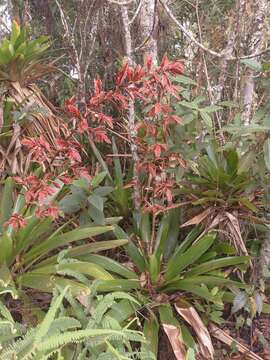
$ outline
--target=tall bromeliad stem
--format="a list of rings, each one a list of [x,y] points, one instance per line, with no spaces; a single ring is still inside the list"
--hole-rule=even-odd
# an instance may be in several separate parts
[[[134,197],[136,208],[143,207],[152,210],[160,211],[160,209],[171,205],[173,200],[173,190],[175,183],[174,175],[168,173],[168,168],[174,168],[178,166],[186,166],[177,150],[172,151],[172,141],[170,137],[172,127],[181,123],[181,119],[175,114],[173,105],[179,98],[180,89],[173,82],[173,76],[183,73],[183,65],[178,61],[170,62],[165,55],[159,66],[153,66],[152,59],[147,57],[143,66],[134,64],[131,59],[131,47],[128,29],[126,29],[126,43],[128,59],[116,75],[114,87],[109,90],[103,89],[101,79],[95,80],[94,92],[87,103],[85,112],[81,113],[72,99],[68,104],[67,110],[80,124],[81,135],[91,136],[92,141],[100,140],[110,144],[108,130],[120,135],[119,138],[125,139],[130,146],[134,169],[133,184],[135,191]],[[126,23],[126,8],[123,8],[122,17]]]

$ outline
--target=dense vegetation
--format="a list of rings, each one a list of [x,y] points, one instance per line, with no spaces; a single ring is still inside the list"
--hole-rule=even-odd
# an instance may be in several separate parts
[[[36,36],[42,27],[27,18],[26,14],[38,12],[34,2],[13,2],[13,11],[17,20],[12,22],[11,30],[0,44],[0,353],[2,360],[59,359],[123,360],[127,359],[160,360],[225,359],[237,358],[266,359],[269,354],[269,339],[260,324],[267,322],[270,306],[268,301],[270,272],[269,195],[270,148],[269,131],[268,78],[269,64],[265,57],[261,62],[238,54],[235,59],[227,46],[222,65],[225,76],[229,66],[226,61],[237,61],[244,69],[248,86],[254,79],[252,111],[240,97],[230,97],[229,79],[220,75],[220,83],[223,87],[214,100],[209,83],[208,64],[204,57],[204,83],[184,67],[184,60],[178,59],[175,43],[180,40],[179,35],[172,37],[167,55],[161,54],[164,44],[155,52],[155,23],[166,15],[182,27],[166,1],[161,1],[153,16],[157,18],[145,47],[144,56],[132,55],[130,28],[128,2],[123,5],[117,1],[106,9],[92,2],[92,13],[79,21],[87,7],[83,0],[78,10],[71,0],[66,6],[56,0],[54,5],[46,9],[59,15],[60,23],[54,25],[53,39],[62,44],[60,25],[64,27],[71,57],[56,56],[50,49],[59,47],[46,36]],[[94,72],[88,61],[92,53],[88,43],[95,35],[93,25],[102,12],[106,15],[121,8],[125,56],[118,55],[105,72],[98,66],[102,48],[100,43],[96,50]],[[141,10],[145,17],[151,17],[151,0],[140,1],[132,22]],[[52,81],[58,93],[51,92],[47,85],[55,73],[64,75]],[[203,46],[201,37],[199,51],[213,51]]]

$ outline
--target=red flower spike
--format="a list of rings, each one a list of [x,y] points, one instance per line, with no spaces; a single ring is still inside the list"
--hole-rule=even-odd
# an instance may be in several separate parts
[[[145,65],[148,71],[151,71],[152,67],[153,60],[152,62],[152,57],[148,55],[148,56],[145,57]]]
[[[68,105],[66,108],[68,112],[78,118],[80,117],[80,112],[78,108],[72,105]]]
[[[36,217],[39,218],[45,218],[49,217],[53,219],[54,221],[58,216],[59,218],[59,208],[55,206],[50,206],[44,209],[43,209],[40,207],[37,208],[35,212]]]
[[[167,150],[167,146],[166,144],[162,144],[158,143],[153,145],[150,147],[150,150],[154,152],[156,158],[160,158],[161,153],[162,151],[166,151]]]
[[[113,118],[110,116],[108,116],[102,113],[96,113],[93,118],[93,121],[98,121],[99,123],[108,125],[111,128],[113,128]]]
[[[92,128],[91,131],[93,135],[94,140],[98,142],[104,142],[110,144],[111,142],[107,135],[105,130],[99,127],[95,128]]]
[[[155,116],[161,114],[166,114],[172,111],[172,108],[167,105],[159,103],[156,103],[152,108],[147,114],[149,116]]]
[[[80,117],[80,113],[79,109],[75,106],[75,98],[73,95],[73,97],[65,101],[64,105],[68,113],[69,113],[78,118]]]
[[[76,164],[71,167],[73,168],[71,168],[75,177],[84,177],[89,180],[90,180],[91,182],[92,178],[89,173],[89,172],[85,167],[79,166]]]
[[[25,227],[27,225],[27,221],[19,214],[16,213],[12,215],[7,222],[4,223],[4,227],[5,225],[6,227],[10,225],[14,230],[18,230]]]
[[[120,71],[117,73],[115,83],[117,84],[115,85],[121,86],[124,82],[127,77],[129,68],[128,62],[126,62]]]
[[[76,162],[80,162],[82,161],[81,157],[79,153],[76,149],[72,148],[70,148],[67,152],[67,157],[72,161]]]
[[[89,129],[89,126],[87,120],[84,118],[82,118],[79,122],[78,126],[77,124],[77,129],[80,134],[86,133]]]
[[[147,213],[153,213],[153,215],[157,213],[157,212],[164,211],[165,207],[162,206],[158,204],[149,204],[144,207],[144,211]]]
[[[57,178],[64,183],[66,185],[68,185],[72,183],[72,179],[68,176],[66,176],[62,175]]]
[[[176,115],[169,115],[162,120],[162,121],[164,129],[165,132],[167,127],[167,126],[171,124],[181,124],[183,123],[181,118]]]
[[[36,194],[37,196],[38,202],[41,204],[43,204],[46,198],[52,195],[56,192],[56,190],[52,188],[52,187],[48,185],[43,185]]]
[[[143,79],[144,76],[145,78],[145,74],[146,75],[144,70],[142,66],[138,65],[137,65],[134,71],[133,77],[132,81],[135,82],[137,82]]]
[[[179,61],[174,61],[174,62],[167,64],[164,68],[164,70],[174,75],[179,75],[183,74],[184,70],[184,68],[183,64]]]
[[[170,181],[166,181],[168,182],[163,182],[158,184],[155,189],[154,192],[155,196],[157,197],[161,197],[165,196],[167,201],[169,204],[171,203],[173,199],[173,195],[172,191],[174,183]]]
[[[38,162],[36,163],[42,164],[50,159],[53,155],[53,150],[50,145],[44,138],[42,135],[38,138],[26,138],[22,139],[21,143],[29,149],[29,154],[34,156],[33,157],[33,161]]]
[[[165,54],[162,59],[160,66],[161,69],[164,69],[167,65],[168,67],[169,61],[167,55]]]
[[[94,80],[94,92],[96,96],[101,94],[102,90],[102,81],[98,78]]]

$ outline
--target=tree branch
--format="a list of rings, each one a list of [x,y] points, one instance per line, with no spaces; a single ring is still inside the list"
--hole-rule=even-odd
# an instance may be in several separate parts
[[[128,5],[134,2],[134,0],[129,0],[121,2],[122,1],[114,0],[106,0],[109,2],[117,5],[124,6]]]
[[[200,48],[211,55],[217,57],[222,57],[222,53],[218,53],[206,47],[198,41],[196,40],[195,36],[180,23],[174,15],[164,0],[159,0],[166,12],[173,22],[178,26],[185,36],[193,42]]]
[[[180,29],[187,38],[193,42],[200,48],[209,54],[213,56],[219,58],[221,58],[225,55],[221,52],[222,53],[217,53],[217,52],[213,50],[208,48],[198,41],[195,37],[193,33],[185,28],[177,19],[174,15],[173,13],[164,0],[159,0],[165,10],[167,14],[171,19]],[[259,52],[255,52],[251,54],[239,57],[232,57],[226,60],[231,61],[251,58],[259,56],[268,52],[270,52],[270,47],[264,50]]]
[[[129,22],[129,25],[131,25],[135,20],[140,12],[142,6],[144,2],[144,0],[140,0],[139,5],[138,5],[136,10],[132,18]]]

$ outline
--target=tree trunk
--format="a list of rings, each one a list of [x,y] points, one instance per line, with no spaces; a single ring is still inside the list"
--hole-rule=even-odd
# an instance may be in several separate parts
[[[134,199],[135,210],[140,210],[141,202],[140,190],[139,175],[137,169],[137,165],[139,160],[138,151],[137,147],[136,142],[137,133],[135,123],[135,111],[134,102],[131,98],[129,101],[128,122],[128,130],[130,141],[131,152],[134,165],[133,166]],[[132,53],[132,41],[129,24],[128,10],[126,6],[121,6],[121,14],[123,26],[123,30],[125,43],[125,50],[128,62],[131,66],[133,64]]]
[[[231,18],[230,24],[228,30],[227,39],[227,43],[225,48],[223,51],[223,56],[220,63],[220,68],[221,72],[218,81],[218,86],[216,86],[215,102],[218,102],[222,100],[224,93],[227,76],[228,61],[232,56],[234,51],[235,45],[236,35],[236,25],[235,18]]]
[[[249,53],[259,52],[262,48],[264,44],[265,40],[266,26],[266,18],[268,11],[268,0],[252,0],[253,7],[254,11],[254,17],[252,29],[252,33],[250,37],[249,46]],[[243,99],[243,106],[242,121],[245,126],[250,125],[252,117],[254,112],[255,104],[255,83],[254,78],[256,74],[254,70],[248,68],[244,76]]]
[[[259,265],[259,274],[261,278],[265,278],[264,272],[266,268],[268,271],[270,267],[270,228],[269,231],[267,233],[261,248],[260,254]]]
[[[157,32],[157,25],[158,21],[156,5],[156,0],[143,0],[142,6],[140,11],[140,15],[139,19],[140,25],[141,40],[143,41],[143,47],[144,55],[152,56],[151,57],[155,66],[158,62],[158,55]]]

